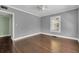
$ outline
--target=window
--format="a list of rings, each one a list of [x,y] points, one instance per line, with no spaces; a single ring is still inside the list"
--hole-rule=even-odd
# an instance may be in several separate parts
[[[61,32],[61,17],[59,16],[53,16],[55,17],[51,17],[50,20],[50,32]]]

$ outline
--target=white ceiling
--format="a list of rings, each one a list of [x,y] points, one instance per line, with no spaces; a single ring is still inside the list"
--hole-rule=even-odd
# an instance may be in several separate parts
[[[58,13],[63,12],[70,10],[75,9],[79,7],[78,5],[47,5],[47,9],[43,11],[40,10],[36,7],[39,5],[11,5],[9,6],[19,10],[26,12],[39,17],[45,16]]]

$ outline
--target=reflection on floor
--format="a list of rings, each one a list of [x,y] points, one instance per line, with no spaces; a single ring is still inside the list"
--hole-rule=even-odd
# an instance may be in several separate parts
[[[41,34],[39,35],[38,35],[31,37],[20,40],[15,42],[16,52],[19,53],[53,53],[51,52],[58,53],[56,52],[61,53],[74,53],[79,52],[79,44],[77,40],[73,40],[69,39],[61,38],[53,36],[49,36]]]

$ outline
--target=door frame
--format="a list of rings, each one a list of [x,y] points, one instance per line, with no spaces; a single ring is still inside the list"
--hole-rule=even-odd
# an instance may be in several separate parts
[[[12,30],[11,33],[12,31],[12,37],[11,35],[12,40],[13,40],[15,36],[14,31],[15,30],[14,27],[14,13],[13,12],[3,11],[5,10],[0,10],[0,12],[7,13],[7,14],[11,14],[12,16],[12,20],[11,18],[12,22],[12,28],[11,26]]]

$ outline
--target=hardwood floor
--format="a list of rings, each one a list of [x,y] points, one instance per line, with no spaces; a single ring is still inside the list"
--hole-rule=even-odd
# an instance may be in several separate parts
[[[18,53],[78,53],[79,51],[79,44],[77,40],[74,40],[62,38],[53,36],[49,36],[41,34],[39,35],[38,35],[31,37],[26,38],[15,42],[15,46],[17,54]]]
[[[12,53],[13,47],[12,49],[13,46],[11,36],[7,36],[3,37],[0,37],[0,53]]]

